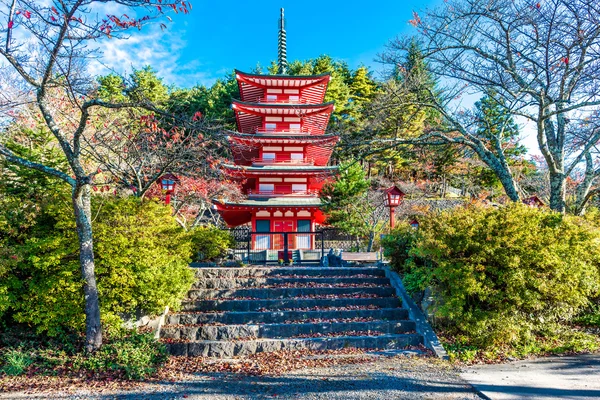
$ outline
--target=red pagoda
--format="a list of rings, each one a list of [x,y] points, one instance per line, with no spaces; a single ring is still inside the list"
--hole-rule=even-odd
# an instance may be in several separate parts
[[[287,75],[286,48],[286,37],[282,8],[279,29],[278,75],[250,74],[235,70],[241,101],[234,100],[232,106],[236,117],[237,131],[225,131],[234,159],[233,165],[224,165],[224,172],[243,183],[242,188],[248,199],[240,202],[215,201],[216,208],[230,228],[250,223],[253,234],[251,246],[252,250],[273,250],[279,259],[285,243],[286,250],[302,249],[309,250],[315,248],[314,232],[317,225],[323,223],[325,218],[320,209],[319,192],[324,182],[336,173],[337,168],[327,165],[334,146],[339,139],[339,135],[329,134],[325,132],[335,105],[323,102],[331,75],[293,76]],[[291,232],[285,235],[275,233]]]

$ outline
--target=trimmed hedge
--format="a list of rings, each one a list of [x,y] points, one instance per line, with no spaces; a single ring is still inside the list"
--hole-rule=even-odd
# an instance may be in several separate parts
[[[497,208],[472,206],[430,215],[421,219],[418,233],[405,226],[399,228],[383,242],[387,256],[392,258],[393,267],[402,273],[407,290],[415,293],[430,289],[435,300],[431,310],[434,324],[439,328],[471,345],[481,348],[524,345],[570,321],[598,295],[600,288],[600,229],[589,220],[537,209],[518,204]]]

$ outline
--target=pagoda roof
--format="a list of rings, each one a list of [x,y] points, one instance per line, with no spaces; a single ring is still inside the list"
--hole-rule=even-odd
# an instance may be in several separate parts
[[[248,134],[226,130],[224,132],[230,142],[248,145],[262,143],[285,144],[325,144],[334,143],[339,140],[340,136],[336,134],[329,134],[317,135],[273,133],[274,134]]]
[[[269,197],[267,198],[261,198],[244,200],[242,201],[233,203],[229,202],[222,202],[218,200],[213,200],[214,204],[228,208],[240,208],[273,207],[321,207],[321,199],[318,197]]]
[[[311,175],[322,174],[329,175],[333,174],[338,170],[338,166],[324,166],[302,165],[295,165],[291,166],[274,164],[261,166],[243,166],[227,164],[223,164],[223,169],[227,170],[230,174],[237,175],[237,174],[248,177],[283,175],[283,176],[296,175]]]
[[[294,198],[278,197],[271,197],[273,198],[255,199],[236,202],[231,202],[221,201],[214,199],[212,201],[215,207],[229,226],[238,226],[250,222],[252,218],[253,213],[260,210],[276,209],[281,211],[314,209],[318,210],[321,205],[321,200],[317,197]],[[324,220],[324,217],[320,219]]]
[[[327,85],[331,78],[330,73],[326,73],[318,75],[273,75],[253,74],[235,70],[237,80],[241,99],[248,101],[254,101],[265,96],[265,89],[270,88],[291,88],[301,90],[311,88],[310,93],[303,93],[311,99],[318,99],[323,100],[327,87]]]
[[[232,103],[232,108],[237,111],[247,112],[251,114],[264,116],[267,115],[283,115],[306,116],[328,112],[332,112],[334,109],[334,102],[330,102],[319,104],[302,104],[280,103],[256,103],[233,100]]]
[[[274,75],[252,74],[235,69],[235,74],[240,90],[240,95],[242,99],[256,98],[258,94],[264,94],[262,89],[271,88],[284,88],[303,89],[318,85],[322,85],[322,93],[323,97],[331,76],[329,72],[318,75]]]
[[[232,107],[235,112],[238,128],[239,131],[245,133],[253,133],[262,127],[263,117],[270,116],[277,116],[303,118],[305,122],[305,128],[312,133],[319,134],[323,134],[327,127],[330,116],[334,109],[333,102],[318,104],[281,104],[273,103],[269,104],[253,103],[234,100],[232,103]]]

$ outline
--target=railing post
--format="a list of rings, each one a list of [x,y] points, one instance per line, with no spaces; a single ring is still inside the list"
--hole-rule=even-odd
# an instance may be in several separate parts
[[[288,240],[288,233],[286,232],[283,233],[284,247],[284,255],[283,260],[284,258],[284,264],[289,264],[289,256],[288,251],[289,247]]]
[[[320,232],[321,236],[321,260],[323,260],[324,255],[325,257],[324,242],[324,232],[323,230]]]
[[[248,264],[251,264],[250,253],[251,255],[252,239],[252,233],[253,232],[249,231],[247,237],[247,260]]]

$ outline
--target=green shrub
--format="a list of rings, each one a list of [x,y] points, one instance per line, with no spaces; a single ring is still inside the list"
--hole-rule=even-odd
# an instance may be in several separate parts
[[[141,379],[153,374],[159,366],[165,362],[168,356],[165,345],[155,340],[151,334],[143,334],[132,333],[122,338],[107,343],[102,346],[100,350],[88,356],[78,358],[74,367],[89,371],[101,373],[103,372],[112,371],[123,373],[124,377],[128,379]]]
[[[116,316],[129,318],[146,314],[161,313],[166,305],[176,309],[193,281],[193,273],[188,267],[192,251],[191,237],[180,228],[173,219],[169,208],[154,201],[144,201],[134,198],[95,198],[93,204],[96,271],[103,320],[114,323]],[[12,283],[8,290],[15,300],[11,305],[11,314],[15,321],[36,327],[37,331],[55,335],[70,331],[82,331],[84,324],[84,302],[78,254],[78,244],[71,206],[67,199],[60,198],[43,208],[36,217],[35,224],[27,229],[27,235],[18,239],[10,236],[12,257],[0,260],[0,272],[4,267],[8,272],[8,281]]]
[[[234,244],[234,238],[229,232],[215,227],[198,227],[193,229],[190,233],[192,237],[193,248],[196,253],[195,257],[196,261],[209,261],[226,255],[228,249],[232,248]]]
[[[381,244],[384,250],[384,254],[390,261],[391,266],[398,272],[402,274],[406,272],[405,268],[409,259],[411,258],[410,251],[417,238],[417,230],[413,228],[407,223],[398,223],[391,234],[387,235],[382,239]]]
[[[581,313],[576,319],[575,322],[582,325],[588,326],[592,326],[600,328],[600,302],[591,303],[590,307],[583,311]]]
[[[21,348],[11,348],[4,351],[2,355],[2,367],[0,371],[8,375],[14,375],[14,376],[23,374],[27,369],[33,362],[33,359],[30,354],[29,354]]]
[[[453,336],[465,337],[463,345],[484,348],[508,346],[523,346],[536,340],[539,335],[553,335],[548,327],[572,320],[599,291],[600,245],[600,230],[585,219],[544,211],[518,204],[498,208],[468,207],[431,215],[420,220],[419,231],[401,269],[407,289],[414,292],[430,288],[436,301],[432,311],[435,323]]]

